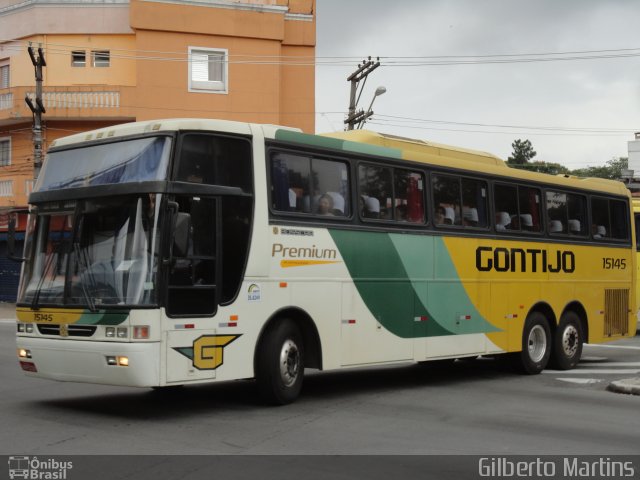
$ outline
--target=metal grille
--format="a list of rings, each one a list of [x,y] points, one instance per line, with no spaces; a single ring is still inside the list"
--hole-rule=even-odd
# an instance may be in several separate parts
[[[604,326],[604,332],[605,336],[612,336],[625,335],[628,333],[629,295],[629,289],[605,289],[605,303]]]
[[[96,326],[80,325],[67,325],[67,332],[69,337],[89,337],[93,335],[96,330]],[[38,324],[38,331],[43,335],[49,335],[60,336],[60,325],[56,324]]]

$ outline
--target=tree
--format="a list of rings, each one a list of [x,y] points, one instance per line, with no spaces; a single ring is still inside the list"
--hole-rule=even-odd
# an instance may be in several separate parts
[[[537,152],[533,150],[532,143],[528,140],[523,141],[517,138],[512,144],[513,152],[512,156],[509,156],[507,163],[515,165],[521,165],[529,163],[530,160],[537,155]]]
[[[605,166],[590,167],[574,170],[570,173],[574,175],[585,177],[594,177],[618,180],[622,178],[622,171],[628,169],[628,157],[618,157],[607,161]]]

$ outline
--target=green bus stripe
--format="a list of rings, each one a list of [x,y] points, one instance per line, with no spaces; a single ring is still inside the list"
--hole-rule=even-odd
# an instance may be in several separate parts
[[[357,153],[373,155],[398,159],[403,159],[402,151],[399,149],[343,140],[334,138],[307,134],[281,129],[276,130],[275,138],[278,140],[331,149]]]
[[[473,304],[460,281],[450,256],[441,238],[431,236],[330,230],[331,235],[341,254],[357,289],[367,307],[380,324],[395,335],[405,338],[413,338],[500,331],[482,317]],[[427,321],[415,322],[416,317],[427,317]],[[461,315],[469,315],[470,319],[460,320]]]

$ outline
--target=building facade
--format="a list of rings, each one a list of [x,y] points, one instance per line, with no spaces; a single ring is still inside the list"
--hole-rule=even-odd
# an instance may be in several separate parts
[[[277,124],[297,127],[308,133],[314,133],[315,87],[315,0],[0,0],[0,256],[4,252],[9,210],[25,207],[34,182],[33,118],[24,96],[35,97],[34,68],[27,47],[42,48],[46,64],[43,70],[43,148],[61,136],[124,122],[175,117],[203,117]],[[0,263],[0,289],[4,289],[2,277],[6,278],[6,265]]]

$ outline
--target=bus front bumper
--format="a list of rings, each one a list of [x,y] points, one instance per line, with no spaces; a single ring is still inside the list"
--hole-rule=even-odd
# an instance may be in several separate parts
[[[145,387],[159,386],[160,382],[160,342],[128,343],[66,340],[48,339],[28,337],[17,337],[18,359],[23,370],[29,376],[61,381],[126,386]]]

